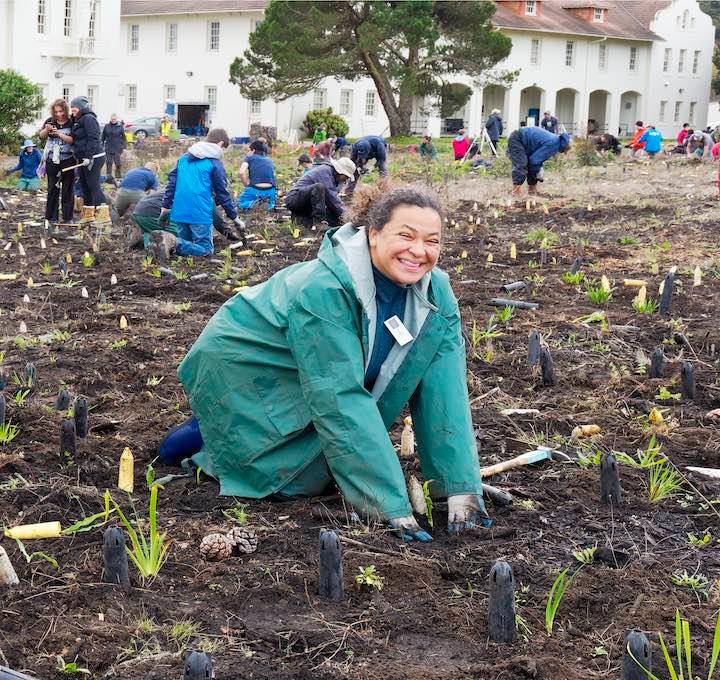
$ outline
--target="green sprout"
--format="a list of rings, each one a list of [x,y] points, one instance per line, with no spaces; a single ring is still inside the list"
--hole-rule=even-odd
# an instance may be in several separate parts
[[[585,275],[583,271],[579,271],[575,273],[567,272],[563,273],[561,278],[564,283],[571,285],[578,285],[582,283],[585,279]]]
[[[588,301],[594,304],[605,304],[612,297],[612,293],[599,285],[597,287],[587,282],[586,289],[586,294]]]
[[[371,590],[375,589],[379,591],[384,587],[384,578],[377,573],[375,565],[371,565],[366,567],[360,566],[359,569],[359,573],[355,577],[355,582],[358,587]]]

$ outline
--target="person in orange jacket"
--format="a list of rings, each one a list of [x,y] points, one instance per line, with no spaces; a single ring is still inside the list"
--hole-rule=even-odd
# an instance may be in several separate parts
[[[637,152],[644,150],[645,146],[645,142],[640,142],[640,139],[646,131],[646,127],[644,125],[642,121],[636,121],[636,127],[634,135],[630,143],[626,145],[626,148],[630,148],[634,155],[642,155]]]

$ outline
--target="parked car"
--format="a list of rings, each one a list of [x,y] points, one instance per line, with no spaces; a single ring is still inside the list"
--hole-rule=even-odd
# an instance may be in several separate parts
[[[132,132],[136,139],[144,139],[150,136],[160,136],[160,127],[162,116],[149,116],[134,120],[125,124],[125,132]]]

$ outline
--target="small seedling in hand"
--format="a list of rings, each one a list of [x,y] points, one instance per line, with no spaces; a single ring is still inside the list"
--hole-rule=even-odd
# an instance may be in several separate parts
[[[375,565],[371,565],[367,567],[359,566],[359,574],[355,576],[355,582],[359,589],[372,590],[376,590],[380,591],[384,586],[384,578],[377,573]]]

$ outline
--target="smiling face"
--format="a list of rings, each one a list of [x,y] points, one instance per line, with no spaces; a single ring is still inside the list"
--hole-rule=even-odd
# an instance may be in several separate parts
[[[370,227],[368,236],[372,263],[384,275],[399,285],[410,285],[417,282],[434,267],[440,255],[442,222],[439,214],[433,209],[407,205],[400,205],[392,213],[390,219],[380,231]]]

